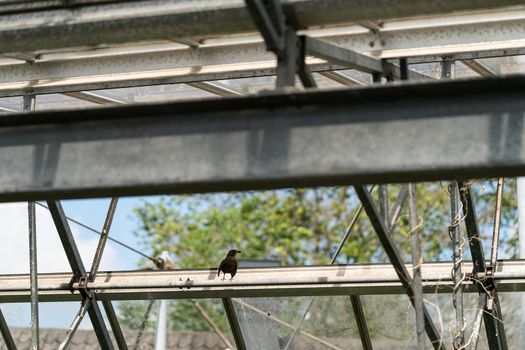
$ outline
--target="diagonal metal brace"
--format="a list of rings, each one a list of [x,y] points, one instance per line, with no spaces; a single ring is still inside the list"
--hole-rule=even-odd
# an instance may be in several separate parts
[[[402,285],[410,299],[411,302],[414,306],[414,292],[412,286],[413,282],[397,248],[390,236],[388,231],[380,214],[374,203],[370,193],[364,185],[355,186],[356,192],[369,218],[390,261],[394,267]],[[446,349],[441,337],[425,305],[423,305],[423,309],[425,325],[425,330],[435,350],[442,350]]]
[[[111,198],[111,200],[103,227],[97,248],[95,254],[91,268],[89,274],[89,280],[92,281],[94,280],[100,264],[109,233],[118,201],[118,197]]]
[[[66,254],[68,260],[74,275],[74,279],[79,279],[87,276],[87,274],[79,253],[63,209],[59,201],[48,201],[48,206]],[[80,292],[84,298],[91,298],[91,306],[87,309],[97,338],[102,349],[107,349],[111,350],[114,348],[100,309],[98,305],[96,295],[90,293],[85,289],[81,289]],[[126,350],[127,345],[118,343],[119,349]],[[112,325],[114,334],[119,331]],[[117,341],[120,338],[116,336]]]

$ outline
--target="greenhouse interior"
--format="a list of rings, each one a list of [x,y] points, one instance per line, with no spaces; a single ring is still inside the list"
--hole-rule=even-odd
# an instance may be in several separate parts
[[[525,3],[511,0],[0,0],[0,227],[4,242],[0,246],[0,349],[219,350],[427,350],[525,350],[525,70]]]

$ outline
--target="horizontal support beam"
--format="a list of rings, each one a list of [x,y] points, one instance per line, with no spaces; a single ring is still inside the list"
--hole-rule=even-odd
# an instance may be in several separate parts
[[[139,105],[68,111],[47,111],[6,115],[0,119],[0,163],[10,171],[0,172],[0,201],[13,201],[170,193],[189,193],[295,187],[436,180],[455,178],[477,178],[525,175],[525,76],[443,81],[418,84],[390,84],[353,89],[291,92],[159,104]]]
[[[325,60],[331,63],[369,73],[376,73],[395,79],[401,79],[401,68],[393,63],[361,54],[355,51],[339,46],[333,44],[329,42],[306,36],[302,37],[304,43],[304,49],[307,55],[314,56]],[[433,79],[414,71],[409,70],[409,80],[420,80]]]
[[[240,37],[203,40],[198,48],[172,43],[159,43],[109,48],[97,48],[82,51],[40,54],[27,63],[17,60],[0,60],[0,96],[16,96],[28,91],[39,94],[174,83],[179,83],[275,75],[275,56],[267,50],[260,36]],[[341,28],[331,28],[310,30],[305,33],[312,37],[332,42],[336,45],[376,58],[393,58],[410,57],[410,63],[441,60],[442,56],[453,56],[458,59],[466,59],[521,54],[525,53],[525,9],[517,9],[460,15],[453,15],[419,19],[388,21],[383,24],[380,32],[372,32],[360,26],[352,25]],[[312,71],[317,72],[343,68],[320,59],[308,58],[307,63]]]
[[[213,36],[245,33],[255,31],[255,27],[243,0],[213,0],[201,1],[197,4],[193,1],[141,0],[143,1],[122,1],[107,3],[92,2],[91,6],[68,7],[44,11],[27,11],[11,15],[0,15],[0,40],[2,53],[34,52],[44,50],[135,42]],[[430,0],[398,0],[390,6],[382,0],[371,0],[364,2],[350,2],[342,0],[282,0],[285,11],[292,15],[298,28],[348,23],[363,20],[381,20],[414,16],[485,9],[492,9],[523,4],[518,0],[475,0],[444,0],[437,2]]]
[[[178,299],[289,296],[343,295],[356,294],[364,295],[387,294],[406,294],[392,265],[388,264],[356,264],[350,265],[257,268],[240,268],[233,280],[217,278],[216,269],[152,271],[100,272],[94,282],[88,284],[88,290],[95,290],[98,300]],[[39,274],[39,301],[63,301],[80,300],[78,284],[73,284],[73,294],[70,288],[71,274]],[[453,285],[450,275],[452,262],[426,263],[421,267],[424,293],[451,293]],[[495,276],[500,292],[525,291],[525,261],[521,260],[500,261]],[[29,277],[25,275],[1,275],[0,280],[0,303],[29,301]],[[477,293],[477,288],[467,279],[464,283],[466,292]],[[466,270],[472,269],[471,263],[466,262]],[[407,263],[407,269],[411,271],[411,265]]]

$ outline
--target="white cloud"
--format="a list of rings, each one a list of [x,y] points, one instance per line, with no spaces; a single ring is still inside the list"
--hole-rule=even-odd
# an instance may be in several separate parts
[[[0,274],[15,273],[29,273],[28,220],[27,203],[0,204]],[[37,205],[36,216],[37,245],[38,253],[38,273],[71,271],[65,254],[50,214],[46,209]],[[98,240],[98,236],[88,237],[79,234],[75,226],[70,226],[86,269],[90,268]],[[122,269],[125,265],[111,246],[107,243],[99,270],[115,270]]]

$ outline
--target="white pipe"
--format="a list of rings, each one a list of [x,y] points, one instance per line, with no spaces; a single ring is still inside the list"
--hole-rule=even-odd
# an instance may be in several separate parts
[[[168,317],[168,311],[169,305],[167,300],[161,300],[160,302],[158,315],[156,337],[156,341],[155,350],[166,350],[167,339]],[[171,260],[168,251],[163,251],[159,257],[167,262],[171,262]]]
[[[161,300],[160,302],[158,316],[156,336],[156,341],[155,350],[166,350],[167,336],[167,327],[168,305],[168,300]]]

